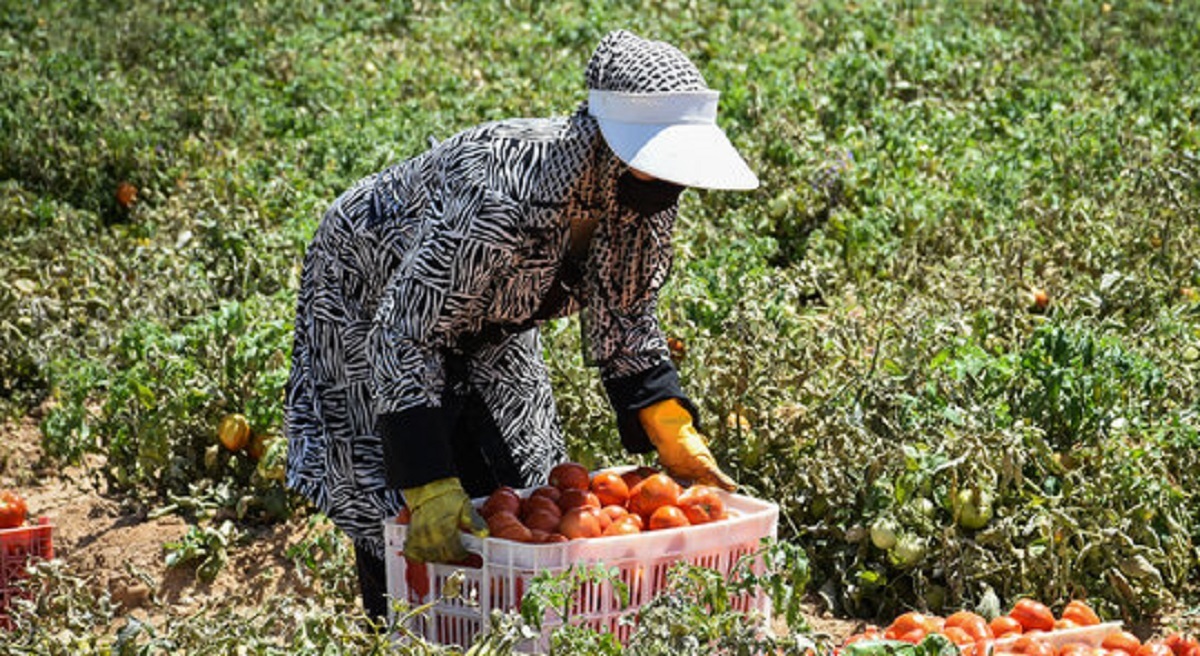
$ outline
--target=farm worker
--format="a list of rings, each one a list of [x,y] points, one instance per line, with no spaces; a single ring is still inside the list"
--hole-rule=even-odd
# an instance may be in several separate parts
[[[616,30],[603,38],[586,67],[587,100],[567,118],[501,120],[468,129],[418,155],[357,182],[328,208],[306,253],[298,299],[292,367],[287,387],[288,485],[306,496],[353,539],[364,605],[375,616],[386,614],[382,522],[407,504],[412,518],[404,553],[416,560],[450,562],[466,557],[459,528],[481,532],[486,528],[468,501],[504,485],[520,488],[539,484],[566,455],[537,326],[546,321],[580,312],[588,363],[598,367],[625,447],[634,454],[656,450],[661,465],[674,476],[732,488],[697,430],[697,408],[684,394],[653,311],[672,261],[671,234],[683,188],[753,189],[759,181],[715,122],[717,97],[688,58],[668,44]]]

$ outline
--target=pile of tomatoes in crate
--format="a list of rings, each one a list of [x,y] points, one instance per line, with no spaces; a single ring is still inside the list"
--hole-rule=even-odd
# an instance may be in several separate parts
[[[648,531],[682,527],[718,521],[726,517],[726,507],[716,488],[697,484],[685,488],[669,476],[651,467],[640,467],[620,473],[614,470],[605,470],[592,474],[581,464],[569,462],[554,467],[549,474],[548,484],[529,491],[525,496],[513,488],[503,487],[492,493],[478,510],[488,523],[490,536],[526,543],[552,543],[584,538],[630,535]]]
[[[1091,607],[1083,600],[1071,600],[1057,618],[1048,606],[1032,599],[1018,600],[1009,612],[989,620],[971,611],[960,611],[944,618],[934,615],[912,612],[902,614],[883,630],[873,625],[846,640],[842,648],[875,640],[896,640],[915,644],[934,634],[942,635],[954,643],[964,656],[1200,656],[1200,642],[1177,632],[1163,639],[1143,642],[1135,635],[1120,628],[1119,623],[1104,624]]]

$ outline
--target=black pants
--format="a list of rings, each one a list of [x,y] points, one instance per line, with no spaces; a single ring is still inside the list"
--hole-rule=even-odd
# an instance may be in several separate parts
[[[448,395],[444,402],[446,410],[455,416],[455,428],[452,432],[455,463],[458,476],[468,496],[473,498],[486,496],[502,485],[519,487],[523,485],[519,469],[499,430],[479,393],[473,391],[460,395]],[[364,609],[370,617],[379,620],[385,619],[388,611],[386,569],[384,561],[355,545],[356,567]]]
[[[385,562],[368,549],[364,549],[355,543],[354,547],[356,570],[359,582],[364,610],[369,617],[380,622],[386,620],[388,611],[386,571]]]

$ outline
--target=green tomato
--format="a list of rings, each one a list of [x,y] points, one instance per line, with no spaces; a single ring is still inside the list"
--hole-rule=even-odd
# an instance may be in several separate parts
[[[829,508],[829,503],[825,496],[817,493],[813,498],[809,505],[809,513],[812,518],[816,520],[824,519],[825,515]]]
[[[286,477],[287,445],[287,439],[273,439],[269,443],[263,456],[259,459],[256,469],[259,476],[268,481],[283,481]]]
[[[897,539],[896,534],[899,529],[899,525],[894,519],[883,517],[876,520],[872,525],[870,529],[870,534],[871,540],[875,547],[882,550],[888,550],[892,548],[896,545]]]
[[[945,586],[937,584],[931,584],[926,589],[924,595],[924,600],[927,608],[932,611],[939,611],[944,608],[948,597],[948,592]]]
[[[781,219],[786,216],[793,203],[792,192],[789,190],[778,195],[768,203],[768,214],[773,219]]]
[[[929,519],[933,519],[936,515],[937,509],[936,505],[928,497],[918,497],[911,500],[912,508],[919,514]]]
[[[954,499],[955,512],[958,518],[958,522],[961,527],[972,530],[977,530],[986,526],[993,517],[993,502],[992,495],[989,491],[976,488],[965,488],[958,491]]]
[[[903,534],[898,537],[895,545],[889,552],[889,558],[892,564],[901,568],[908,568],[918,564],[926,555],[926,542],[923,538],[909,534]]]

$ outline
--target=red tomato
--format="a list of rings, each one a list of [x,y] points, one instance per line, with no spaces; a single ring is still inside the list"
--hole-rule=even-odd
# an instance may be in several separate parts
[[[610,521],[615,521],[631,515],[625,507],[617,505],[608,505],[601,508],[601,512],[609,517]]]
[[[544,533],[550,533],[557,530],[561,520],[561,516],[556,507],[554,512],[543,510],[537,510],[530,513],[524,518],[524,523],[528,526],[531,531],[540,531]],[[534,536],[534,542],[538,542],[537,536]]]
[[[1015,619],[1010,616],[1002,615],[995,618],[989,623],[989,627],[996,638],[1008,635],[1018,634],[1022,633],[1023,629],[1022,625]]]
[[[994,634],[987,621],[981,615],[968,611],[959,611],[949,616],[945,621],[945,628],[961,628],[971,639],[972,643],[993,638]]]
[[[564,491],[569,489],[588,490],[590,483],[590,477],[586,468],[582,464],[571,462],[566,462],[553,467],[548,478],[549,485],[556,487]]]
[[[574,507],[564,512],[560,525],[560,530],[562,534],[571,539],[590,538],[598,537],[602,535],[601,521],[597,510],[584,507]]]
[[[561,496],[561,490],[555,487],[546,485],[539,487],[531,492],[530,497],[545,497],[557,504],[557,503]]]
[[[604,506],[612,505],[623,506],[627,503],[629,496],[629,488],[623,478],[614,472],[607,471],[598,473],[591,479],[590,489]]]
[[[1184,638],[1181,633],[1176,632],[1169,635],[1162,640],[1163,644],[1170,648],[1174,654],[1178,655],[1182,651]]]
[[[615,520],[602,533],[603,536],[611,536],[632,535],[641,533],[640,523],[634,519],[637,515],[627,515],[623,517]]]
[[[1162,642],[1171,649],[1176,656],[1200,656],[1200,642],[1195,638],[1186,637],[1182,634],[1177,632],[1166,637]]]
[[[682,490],[681,486],[668,476],[664,474],[655,474],[646,478],[631,490],[628,507],[631,512],[641,515],[647,520],[659,506],[676,505]]]
[[[1036,635],[1021,635],[1011,646],[1012,651],[1030,656],[1055,656],[1055,649]]]
[[[123,208],[128,209],[136,202],[138,191],[137,187],[127,181],[123,181],[119,183],[115,193],[115,197],[119,205]]]
[[[532,542],[532,532],[514,514],[507,511],[497,511],[487,518],[488,529],[491,537],[512,540],[520,542]]]
[[[512,487],[502,487],[495,490],[482,505],[479,511],[481,516],[485,519],[498,512],[507,512],[517,516],[520,512],[522,500],[517,492]]]
[[[1194,637],[1188,637],[1182,639],[1180,643],[1178,643],[1176,651],[1176,656],[1200,656],[1200,640]]]
[[[602,504],[596,495],[587,490],[573,489],[568,489],[563,491],[558,503],[560,508],[563,512],[576,507],[590,507],[596,509],[602,508]]]
[[[972,645],[976,642],[969,633],[959,626],[946,626],[941,633],[952,642],[961,648],[968,645]]]
[[[1141,642],[1133,633],[1123,630],[1119,630],[1106,635],[1101,644],[1104,649],[1124,651],[1131,655],[1135,653],[1141,646]]]
[[[17,492],[10,490],[1,490],[0,495],[0,529],[21,527],[25,524],[27,513],[27,506],[25,501]]]
[[[1024,598],[1017,602],[1009,615],[1018,621],[1026,632],[1033,630],[1049,631],[1054,629],[1055,619],[1050,609],[1043,604],[1032,599]]]
[[[670,528],[675,528],[688,526],[689,522],[683,511],[678,507],[669,505],[659,506],[651,515],[648,524],[650,530],[658,530]]]
[[[1163,642],[1156,641],[1145,643],[1134,652],[1134,656],[1175,656],[1173,650]]]
[[[546,496],[530,496],[522,501],[522,511],[521,516],[523,520],[534,514],[540,512],[551,514],[557,517],[561,514],[561,510],[558,504]]]
[[[1099,617],[1087,603],[1081,600],[1072,600],[1067,605],[1062,612],[1061,619],[1070,621],[1079,626],[1093,626],[1101,623],[1101,621]]]
[[[725,508],[724,503],[715,488],[705,485],[693,485],[682,492],[678,499],[678,505],[687,517],[691,524],[702,524],[721,519],[725,516]]]
[[[915,611],[904,613],[896,618],[888,627],[884,634],[887,639],[900,639],[904,635],[909,633],[914,629],[921,629],[925,634],[939,632],[943,623],[941,619],[931,615],[927,615]]]

